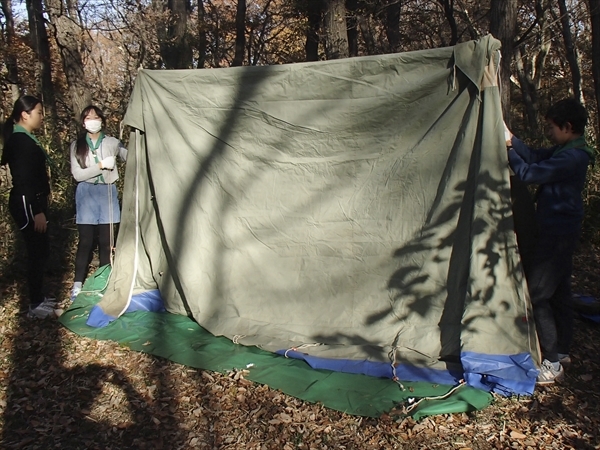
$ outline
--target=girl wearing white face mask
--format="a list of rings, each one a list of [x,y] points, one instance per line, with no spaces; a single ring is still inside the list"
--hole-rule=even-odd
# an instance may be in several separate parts
[[[81,290],[93,252],[96,238],[98,243],[100,266],[110,264],[111,248],[113,244],[113,224],[120,222],[120,212],[115,183],[119,177],[116,168],[116,159],[126,160],[127,150],[118,139],[104,134],[105,118],[98,106],[89,105],[81,112],[82,135],[71,143],[70,150],[71,172],[78,183],[76,191],[76,220],[79,236],[75,265],[75,277],[70,300],[74,300]]]

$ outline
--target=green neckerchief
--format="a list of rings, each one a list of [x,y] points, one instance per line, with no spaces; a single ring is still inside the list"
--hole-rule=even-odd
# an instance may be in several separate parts
[[[86,141],[89,148],[94,158],[97,165],[100,161],[96,151],[100,146],[105,136],[103,132],[100,132],[99,136],[95,144],[92,141],[89,134],[86,132]],[[102,173],[96,177],[94,184],[98,184],[100,182],[105,183]]]
[[[30,137],[40,148],[42,151],[49,165],[53,166],[53,162],[49,155],[44,148],[40,142],[37,137],[27,130],[22,126],[17,124],[14,124],[13,129],[13,133],[23,133]]]
[[[561,146],[554,151],[553,156],[563,151],[568,149],[575,148],[580,149],[586,152],[590,156],[590,160],[592,164],[594,164],[596,155],[596,151],[591,147],[587,145],[586,141],[583,135],[566,143]]]

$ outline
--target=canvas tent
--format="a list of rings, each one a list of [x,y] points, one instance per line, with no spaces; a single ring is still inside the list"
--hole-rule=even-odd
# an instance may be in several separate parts
[[[168,312],[190,316],[213,335],[228,337],[237,343],[301,358],[318,367],[405,378],[457,380],[454,363],[460,362],[470,384],[507,392],[523,392],[533,389],[539,352],[513,227],[510,187],[497,76],[500,43],[490,36],[448,48],[311,63],[207,70],[139,71],[124,122],[132,128],[125,179],[122,220],[112,272],[103,300],[92,310],[88,323],[100,327],[127,311],[133,295],[157,290]]]

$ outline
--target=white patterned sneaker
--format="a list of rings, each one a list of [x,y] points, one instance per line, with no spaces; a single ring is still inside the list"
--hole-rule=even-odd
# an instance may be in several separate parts
[[[558,381],[559,382],[564,379],[564,371],[563,367],[559,363],[559,369],[554,369],[553,363],[546,359],[544,359],[540,368],[540,372],[537,378],[536,385],[549,385],[554,383]]]

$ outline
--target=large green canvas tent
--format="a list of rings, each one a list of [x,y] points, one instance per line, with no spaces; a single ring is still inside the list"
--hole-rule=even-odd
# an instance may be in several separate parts
[[[215,336],[225,336],[237,343],[304,359],[314,366],[408,379],[439,374],[466,378],[471,385],[507,392],[529,392],[534,388],[539,352],[513,226],[510,187],[497,75],[500,43],[490,36],[448,48],[311,63],[207,70],[139,71],[124,122],[132,128],[125,179],[122,220],[111,277],[104,297],[92,311],[88,323],[100,327],[126,312],[134,295],[156,289],[169,313],[188,315]]]

